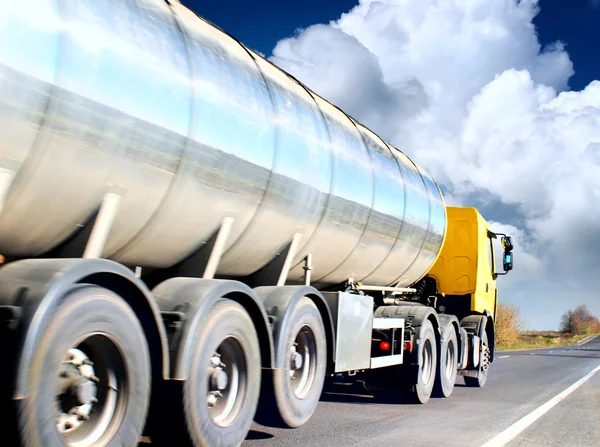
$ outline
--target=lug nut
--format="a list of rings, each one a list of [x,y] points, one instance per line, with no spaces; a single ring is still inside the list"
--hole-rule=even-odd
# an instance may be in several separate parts
[[[223,397],[222,393],[218,391],[211,391],[207,397],[207,404],[209,407],[213,407],[217,402],[219,397]]]
[[[221,357],[218,353],[211,358],[211,363],[213,366],[214,367],[219,367],[224,368],[225,366],[225,364],[221,362],[220,357]]]
[[[85,421],[89,420],[90,416],[86,414],[77,409],[71,409],[73,410],[69,411],[69,414],[77,416],[80,421]]]

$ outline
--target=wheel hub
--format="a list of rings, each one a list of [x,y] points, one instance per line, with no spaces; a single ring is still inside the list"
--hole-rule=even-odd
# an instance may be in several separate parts
[[[240,410],[240,404],[244,391],[242,378],[247,374],[243,348],[235,337],[230,336],[223,340],[214,352],[209,362],[209,367],[207,371],[208,387],[206,401],[210,417],[215,424],[222,427],[227,427],[231,425]]]
[[[433,359],[432,361],[433,353],[433,348],[429,340],[426,340],[423,348],[422,359],[422,368],[421,372],[423,383],[429,383],[430,380],[433,373]]]
[[[446,376],[448,379],[452,378],[452,377],[456,370],[455,361],[455,356],[454,345],[450,341],[447,346],[446,357]]]
[[[59,433],[65,434],[76,429],[89,419],[93,406],[97,401],[97,390],[96,383],[98,379],[95,375],[93,364],[85,353],[77,349],[72,349],[68,351],[59,371],[59,394],[58,398],[60,413],[57,418],[56,422]]]
[[[289,359],[290,363],[289,378],[292,390],[298,398],[305,398],[309,393],[314,382],[317,362],[317,350],[315,336],[310,326],[305,325],[298,331],[290,349]]]
[[[213,407],[217,404],[219,399],[223,397],[222,391],[226,389],[228,382],[228,378],[227,373],[223,370],[226,366],[221,360],[221,355],[215,352],[210,361],[211,367],[209,374],[210,385],[212,389],[207,396],[207,404],[209,407]]]
[[[95,401],[96,397],[95,398],[97,389],[94,383],[88,380],[84,380],[80,379],[78,385],[76,389],[76,395],[79,405],[84,405],[91,404]]]

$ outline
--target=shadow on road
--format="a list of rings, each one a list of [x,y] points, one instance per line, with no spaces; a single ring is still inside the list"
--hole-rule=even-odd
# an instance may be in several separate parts
[[[321,402],[342,403],[365,405],[374,405],[391,404],[396,405],[400,404],[407,405],[420,405],[415,402],[413,397],[407,393],[378,390],[369,390],[359,387],[331,387],[325,389],[320,400]]]
[[[246,440],[264,440],[274,438],[274,435],[264,432],[256,430],[250,430],[246,438]]]

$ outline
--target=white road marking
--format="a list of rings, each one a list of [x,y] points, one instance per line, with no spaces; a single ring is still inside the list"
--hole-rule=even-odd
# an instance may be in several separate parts
[[[589,342],[599,336],[596,336],[598,335],[594,336],[593,336],[582,342],[581,342],[575,346],[581,346],[588,343]]]
[[[600,370],[600,364],[596,368],[559,394],[525,416],[484,444],[482,447],[500,447],[505,445],[534,423],[538,419],[581,386]]]
[[[511,357],[509,356],[511,355],[504,355],[506,356],[501,356],[497,358],[500,359]]]

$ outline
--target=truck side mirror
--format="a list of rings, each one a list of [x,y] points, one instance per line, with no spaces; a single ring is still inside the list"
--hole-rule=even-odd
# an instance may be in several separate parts
[[[505,251],[504,255],[503,264],[504,271],[507,272],[513,269],[513,253],[509,251]]]
[[[510,252],[512,251],[514,247],[512,243],[512,240],[510,236],[503,236],[501,239],[501,243],[503,248],[505,251],[506,252]]]

